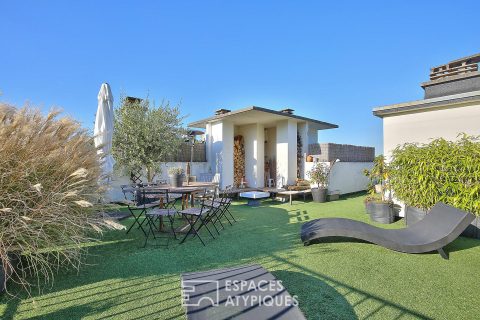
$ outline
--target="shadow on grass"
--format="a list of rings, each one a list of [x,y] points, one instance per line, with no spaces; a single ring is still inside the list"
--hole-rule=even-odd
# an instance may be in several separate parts
[[[41,294],[33,294],[31,298],[23,295],[21,301],[0,296],[0,303],[7,306],[1,318],[11,319],[15,314],[25,319],[30,317],[56,319],[79,318],[86,315],[102,318],[122,316],[128,318],[147,317],[151,314],[161,318],[173,318],[184,313],[180,303],[180,273],[237,265],[243,263],[251,263],[274,252],[288,250],[302,246],[298,239],[300,225],[290,223],[290,213],[281,207],[268,204],[253,208],[239,204],[232,205],[231,210],[238,221],[231,226],[224,222],[225,228],[220,230],[220,235],[214,239],[203,229],[202,237],[206,243],[205,247],[194,237],[190,238],[183,244],[174,243],[167,249],[149,246],[142,248],[144,237],[142,231],[134,229],[127,235],[122,231],[107,232],[100,242],[89,247],[88,266],[83,267],[78,273],[73,270],[63,270],[56,275],[54,286],[44,289]],[[121,223],[129,225],[133,219],[127,219]]]
[[[387,318],[398,319],[405,317],[411,317],[425,319],[433,319],[425,315],[414,310],[385,299],[381,297],[351,286],[319,272],[310,269],[276,255],[271,255],[272,260],[282,265],[287,271],[281,271],[273,272],[285,285],[290,294],[298,296],[300,301],[300,308],[305,314],[307,318],[346,319],[358,319],[353,308],[361,308],[362,304],[376,305],[376,307],[370,310],[367,315],[362,317],[366,319],[373,318],[383,319]],[[344,298],[349,295],[355,295],[357,301],[352,305]],[[388,312],[389,315],[395,314],[394,317],[382,315],[382,312]]]
[[[278,279],[281,279],[284,286],[291,295],[297,296],[299,302],[299,306],[303,313],[311,318],[319,317],[325,319],[358,319],[351,305],[343,296],[327,283],[318,278],[301,272],[288,271],[278,270],[271,273]],[[306,303],[306,302],[314,301],[314,303]]]

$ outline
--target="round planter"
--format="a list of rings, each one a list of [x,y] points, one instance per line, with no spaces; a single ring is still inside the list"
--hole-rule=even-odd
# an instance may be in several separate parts
[[[170,182],[171,187],[181,187],[183,184],[183,175],[181,174],[174,174],[176,175],[171,175],[169,176]]]
[[[326,202],[327,190],[326,188],[313,188],[311,189],[313,201],[316,202],[321,203]]]
[[[388,203],[376,202],[370,202],[369,206],[370,212],[370,219],[373,221],[378,222],[384,224],[389,224],[394,222],[394,212],[393,207],[392,205]]]
[[[365,206],[365,210],[367,214],[370,214],[372,211],[372,202],[368,201],[366,201],[364,202]]]
[[[416,223],[424,218],[427,213],[427,212],[419,208],[408,206],[406,206],[405,211],[405,222],[406,226],[410,226]]]

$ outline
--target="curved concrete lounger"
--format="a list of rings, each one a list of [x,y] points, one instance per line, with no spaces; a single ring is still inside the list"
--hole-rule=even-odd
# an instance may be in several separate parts
[[[301,232],[301,238],[305,245],[309,245],[311,241],[322,238],[329,237],[345,237],[359,239],[379,245],[392,250],[408,253],[421,253],[434,251],[438,251],[443,258],[448,259],[448,256],[442,248],[457,238],[468,226],[475,219],[474,215],[463,211],[442,203],[437,203],[422,220],[409,227],[401,229],[385,229],[376,227],[366,223],[349,219],[337,218],[323,218],[310,221],[302,225]]]

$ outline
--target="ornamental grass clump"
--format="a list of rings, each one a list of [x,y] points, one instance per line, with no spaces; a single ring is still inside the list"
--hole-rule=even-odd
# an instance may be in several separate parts
[[[67,117],[59,117],[59,112],[54,111],[45,116],[40,111],[28,107],[20,109],[0,104],[0,256],[2,269],[7,276],[9,283],[16,282],[29,293],[33,285],[39,288],[53,279],[54,272],[61,266],[71,266],[78,268],[82,261],[82,244],[89,241],[105,227],[116,226],[112,221],[105,220],[100,212],[97,202],[102,193],[102,189],[98,182],[101,177],[101,171],[93,137],[80,127],[79,123]]]
[[[396,198],[402,201],[407,205],[427,210],[431,208],[436,202],[443,202],[480,216],[480,137],[461,135],[457,141],[448,141],[444,139],[436,139],[427,144],[406,144],[398,147],[392,152],[391,170],[389,179]]]

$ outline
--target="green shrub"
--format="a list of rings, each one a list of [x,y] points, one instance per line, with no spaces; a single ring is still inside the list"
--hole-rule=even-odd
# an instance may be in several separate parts
[[[408,205],[427,210],[440,201],[476,214],[480,215],[480,142],[479,137],[461,135],[458,140],[453,142],[442,139],[436,139],[427,144],[407,144],[397,147],[392,154],[391,169],[389,180],[396,198]]]
[[[317,185],[317,188],[327,188],[328,186],[329,168],[325,163],[321,162],[317,162],[307,174],[308,175],[311,182]]]
[[[67,117],[58,118],[58,112],[51,112],[45,117],[37,110],[29,108],[17,109],[0,103],[0,263],[11,279],[30,292],[30,285],[51,280],[57,267],[66,265],[78,268],[82,261],[82,244],[88,241],[105,226],[114,225],[114,222],[104,220],[96,203],[103,191],[98,183],[101,173],[97,152],[93,143],[93,137],[80,127],[79,123]]]
[[[370,182],[369,181],[368,189],[369,195],[367,196],[365,201],[382,202],[391,202],[390,195],[391,197],[391,187],[388,181],[390,170],[389,166],[387,164],[383,155],[380,155],[375,157],[373,166],[370,170],[366,169],[364,171],[364,175],[369,178]],[[377,193],[375,186],[380,185],[380,191],[381,192]]]
[[[167,102],[157,106],[147,99],[131,101],[123,98],[120,107],[115,110],[113,139],[112,144],[112,154],[116,162],[117,169],[121,169],[128,173],[139,170],[146,170],[148,182],[151,182],[155,175],[159,175],[161,172],[160,162],[165,162],[178,151],[178,149],[183,140],[182,136],[186,133],[182,125],[183,118],[180,114],[179,106],[173,107]]]

